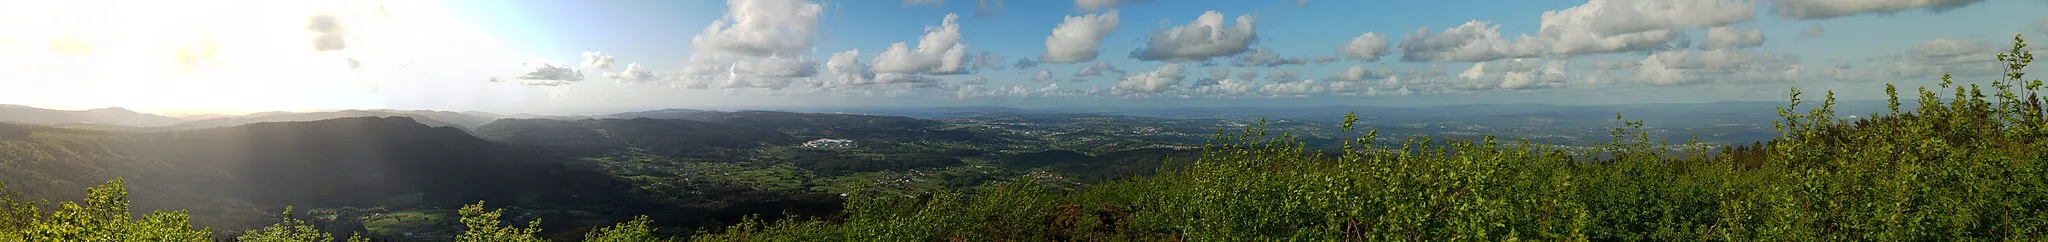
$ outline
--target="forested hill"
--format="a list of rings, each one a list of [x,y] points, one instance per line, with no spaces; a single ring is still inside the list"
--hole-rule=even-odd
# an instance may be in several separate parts
[[[423,205],[451,207],[481,199],[528,206],[622,203],[635,199],[620,198],[627,188],[603,173],[569,167],[562,157],[486,141],[449,127],[430,127],[404,117],[344,118],[305,122],[261,123],[234,127],[153,133],[134,133],[70,129],[0,123],[0,162],[0,178],[10,189],[32,197],[73,201],[81,195],[77,191],[118,178],[125,178],[137,211],[190,209],[197,223],[230,228],[275,223],[271,214],[288,205],[308,207],[392,205]]]

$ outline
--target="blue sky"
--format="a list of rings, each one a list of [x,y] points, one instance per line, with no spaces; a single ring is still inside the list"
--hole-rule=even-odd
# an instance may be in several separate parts
[[[1980,81],[1998,73],[1990,56],[2006,47],[2012,33],[2048,34],[2048,0],[1767,0],[1599,1],[1073,0],[818,1],[792,0],[664,1],[195,1],[233,7],[175,11],[143,1],[104,0],[117,8],[91,8],[91,3],[8,1],[0,9],[0,35],[0,67],[35,73],[0,81],[0,103],[66,108],[124,107],[169,112],[239,112],[360,108],[467,110],[516,113],[593,113],[649,109],[826,106],[1180,106],[1361,105],[1398,106],[1486,103],[1601,104],[1781,100],[1787,88],[1835,89],[1846,99],[1881,99],[1881,82],[1928,83],[1944,72]],[[1105,35],[1048,39],[1062,25],[1094,26]],[[1094,56],[1062,54],[1067,63],[1045,60],[1054,50],[1094,50]],[[1211,30],[1192,22],[1212,11],[1220,23]],[[308,28],[313,20],[333,20],[337,29]],[[906,44],[900,56],[882,57],[894,43]],[[920,52],[921,38],[948,42]],[[1084,69],[1117,69],[1081,77]],[[121,40],[139,37],[164,40],[148,43]],[[1352,42],[1370,32],[1376,41]],[[1037,65],[1019,68],[1020,58]]]

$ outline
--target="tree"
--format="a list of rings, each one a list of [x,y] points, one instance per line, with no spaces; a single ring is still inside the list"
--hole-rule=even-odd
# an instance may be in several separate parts
[[[461,223],[465,225],[466,229],[463,234],[459,235],[455,240],[462,242],[540,242],[546,241],[539,236],[541,220],[537,219],[529,223],[526,228],[521,228],[501,225],[500,216],[503,209],[496,209],[485,212],[483,200],[474,204],[466,205],[460,209]]]

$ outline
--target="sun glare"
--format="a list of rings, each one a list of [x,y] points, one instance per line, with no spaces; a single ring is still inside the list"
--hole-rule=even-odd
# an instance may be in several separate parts
[[[49,1],[0,0],[0,66],[22,76],[0,79],[0,103],[22,103],[61,108],[90,108],[114,106],[166,112],[234,112],[378,107],[383,100],[376,96],[381,68],[400,68],[390,55],[412,52],[430,25],[406,22],[435,19],[414,16],[438,13],[429,2],[415,1],[189,0],[179,1],[135,0],[83,0]]]

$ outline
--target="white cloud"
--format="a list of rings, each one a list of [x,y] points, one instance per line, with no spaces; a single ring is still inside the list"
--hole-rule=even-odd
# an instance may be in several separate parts
[[[1152,32],[1146,46],[1132,52],[1131,56],[1137,59],[1151,61],[1200,61],[1215,57],[1233,55],[1247,51],[1249,45],[1255,37],[1255,18],[1251,15],[1242,15],[1236,18],[1234,25],[1224,26],[1224,15],[1215,11],[1208,11],[1186,25]]]
[[[1283,83],[1273,83],[1264,85],[1260,87],[1260,92],[1266,93],[1272,97],[1305,97],[1318,95],[1327,91],[1327,87],[1315,80],[1302,80],[1302,81]]]
[[[788,86],[796,78],[813,76],[817,73],[816,62],[803,57],[811,48],[817,29],[817,22],[824,6],[804,0],[728,0],[725,15],[714,21],[692,39],[693,50],[680,79],[686,82],[706,83],[719,82],[721,87],[733,88],[748,87],[778,89]]]
[[[1501,38],[1498,32],[1498,25],[1493,25],[1489,22],[1474,20],[1456,27],[1449,28],[1441,33],[1433,33],[1426,27],[1407,34],[1397,46],[1402,51],[1401,62],[1427,62],[1446,61],[1473,62],[1495,60],[1506,58],[1533,57],[1541,55],[1543,51],[1542,46],[1531,37],[1523,36],[1513,43]]]
[[[1936,12],[1962,7],[1981,2],[1984,0],[1773,0],[1775,11],[1778,15],[1794,19],[1823,19],[1861,14],[1884,14],[1895,13],[1915,9],[1925,9]]]
[[[1548,11],[1542,14],[1537,38],[1549,45],[1551,54],[1566,56],[1649,50],[1661,47],[1680,36],[1679,30],[1694,28],[1722,26],[1754,20],[1755,10],[1753,3],[1742,1],[1718,0],[1637,1],[1621,0],[1593,0],[1584,4],[1559,11]]]
[[[1221,79],[1215,84],[1196,87],[1193,91],[1200,94],[1207,94],[1227,98],[1232,98],[1250,93],[1253,88],[1253,83],[1232,79]]]
[[[1301,81],[1300,77],[1297,73],[1278,68],[1273,68],[1271,72],[1266,75],[1268,81],[1279,83]]]
[[[1691,50],[1676,50],[1656,52],[1648,56],[1637,65],[1633,76],[1635,81],[1656,85],[1673,85],[1711,83],[1762,83],[1785,82],[1796,80],[1801,74],[1802,66],[1796,58],[1765,53],[1744,52],[1728,49],[1695,52]]]
[[[1280,57],[1265,48],[1257,48],[1250,51],[1238,55],[1238,57],[1232,61],[1231,65],[1238,67],[1275,67],[1289,65],[1298,65],[1307,63],[1306,60],[1299,58]]]
[[[1098,62],[1091,65],[1085,66],[1073,75],[1077,77],[1090,76],[1100,76],[1105,73],[1112,72],[1118,73],[1120,75],[1128,74],[1127,72],[1105,62]]]
[[[620,83],[636,83],[660,80],[661,76],[651,70],[649,70],[636,63],[630,63],[625,69],[619,72],[605,74],[606,77],[611,78]]]
[[[1229,78],[1229,70],[1226,68],[1215,68],[1210,71],[1208,78],[1211,81],[1215,81],[1227,79]]]
[[[944,18],[941,26],[927,26],[925,35],[921,37],[916,48],[912,49],[904,42],[893,43],[889,48],[870,61],[874,72],[881,73],[914,74],[966,74],[970,64],[967,56],[966,45],[959,43],[961,36],[957,22],[958,14],[947,14]]]
[[[1713,27],[1708,30],[1706,36],[1706,43],[1703,47],[1707,49],[1721,49],[1754,47],[1762,45],[1766,40],[1761,31],[1753,28],[1745,31],[1723,26],[1725,27]]]
[[[976,77],[964,81],[960,84],[967,85],[986,85],[991,81],[985,77]]]
[[[1112,10],[1105,13],[1079,16],[1066,16],[1063,22],[1051,31],[1045,42],[1046,51],[1040,61],[1056,63],[1075,63],[1093,61],[1099,54],[1099,47],[1102,39],[1117,28],[1119,24],[1118,11]]]
[[[832,84],[836,86],[912,83],[920,83],[936,81],[937,80],[921,75],[905,73],[877,73],[869,66],[858,61],[859,50],[850,50],[845,52],[835,53],[829,58],[826,64],[827,71],[833,75],[835,80]]]
[[[1051,79],[1052,75],[1050,71],[1044,69],[1040,69],[1032,78],[1033,81],[1046,81]]]
[[[1822,73],[1838,77],[1879,81],[1895,81],[1903,79],[1920,79],[1937,77],[1945,73],[1960,77],[1971,77],[1994,76],[2003,73],[2005,66],[1996,61],[1995,56],[2007,50],[1989,42],[1961,39],[1944,38],[1930,40],[1914,46],[1902,53],[1880,59],[1884,62],[1871,65],[1869,69],[1849,71],[1845,73]]]
[[[510,78],[491,77],[489,81],[494,82],[517,82],[522,85],[545,86],[557,86],[570,84],[584,80],[583,74],[580,70],[566,65],[546,62],[547,61],[538,61],[534,62],[525,63],[526,70],[515,76]]]
[[[1346,44],[1338,48],[1338,53],[1342,56],[1347,59],[1369,62],[1377,61],[1381,57],[1391,53],[1391,43],[1385,36],[1372,32],[1368,32],[1355,37]]]
[[[586,51],[582,53],[583,62],[579,67],[593,69],[610,69],[614,63],[613,56],[594,51]]]
[[[308,19],[307,30],[316,34],[311,44],[316,51],[328,51],[341,50],[347,47],[346,39],[347,39],[343,24],[333,15],[321,14],[312,17]]]
[[[1126,77],[1117,83],[1112,89],[1122,93],[1155,94],[1171,89],[1180,84],[1184,76],[1184,67],[1180,64],[1174,63],[1170,63],[1160,67],[1153,71],[1140,73]]]
[[[1560,11],[1551,11],[1544,14],[1544,25],[1570,25],[1589,28],[1596,36],[1605,37],[1644,32],[1722,26],[1754,20],[1756,10],[1752,2],[1731,0],[1671,0],[1651,1],[1629,0],[1592,0],[1584,4]]]
[[[1150,0],[1076,0],[1075,3],[1077,8],[1084,11],[1094,11],[1105,8],[1109,8],[1124,4],[1142,2],[1146,2]]]
[[[1392,70],[1387,68],[1383,68],[1376,70],[1369,70],[1364,67],[1354,65],[1339,73],[1329,78],[1329,79],[1342,81],[1359,81],[1381,79],[1389,76],[1393,74]]]
[[[1568,61],[1559,59],[1554,59],[1543,61],[1537,61],[1525,59],[1512,59],[1499,61],[1474,63],[1469,69],[1461,73],[1445,87],[1453,89],[1468,90],[1552,88],[1565,86],[1570,78],[1566,72]]]
[[[698,52],[713,52],[754,57],[777,55],[794,55],[806,52],[811,47],[817,28],[817,21],[823,10],[822,5],[803,0],[728,0],[725,15],[708,26],[704,31],[693,38],[692,42]]]

